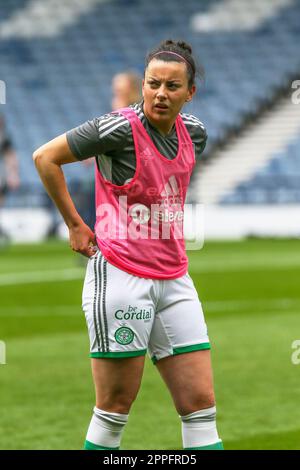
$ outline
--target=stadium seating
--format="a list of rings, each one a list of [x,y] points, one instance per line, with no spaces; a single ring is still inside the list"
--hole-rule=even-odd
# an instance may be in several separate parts
[[[298,137],[282,152],[274,157],[266,166],[259,171],[248,181],[238,185],[234,192],[223,198],[221,204],[287,204],[300,203],[300,156],[299,152],[300,144],[300,137]]]
[[[193,16],[207,12],[212,5],[217,5],[221,0],[209,1],[187,0],[183,2],[168,0],[161,1],[159,10],[146,0],[117,0],[95,3],[93,9],[81,14],[74,23],[66,26],[57,33],[48,36],[41,34],[38,17],[32,24],[31,37],[22,37],[22,30],[15,36],[1,36],[1,27],[7,24],[15,12],[23,11],[25,16],[29,0],[0,1],[1,12],[0,33],[1,79],[7,83],[7,104],[2,108],[7,120],[8,129],[19,153],[22,179],[26,183],[37,182],[38,178],[31,160],[32,151],[44,142],[85,121],[110,110],[110,83],[112,75],[124,69],[134,69],[142,73],[145,53],[162,39],[170,37],[183,38],[190,42],[206,71],[205,82],[199,83],[199,92],[192,104],[185,111],[195,113],[205,124],[209,133],[208,151],[213,143],[225,136],[228,129],[237,126],[248,113],[253,113],[266,98],[271,98],[277,87],[284,85],[292,74],[296,73],[300,67],[299,44],[300,18],[300,0],[290,2],[276,14],[252,30],[214,31],[194,31],[192,27]],[[276,193],[268,186],[267,196],[261,193],[262,181],[261,177],[252,181],[255,189],[250,198],[248,182],[221,202],[265,202],[265,197],[277,203],[286,200],[286,184],[280,183],[281,190]],[[83,178],[84,174],[78,165],[67,166],[66,173],[69,178]],[[55,23],[57,18],[68,14],[62,1],[50,20]],[[249,1],[243,13],[247,17],[253,7]],[[292,158],[289,153],[285,160],[298,161],[296,156]],[[299,201],[299,195],[295,187],[295,196]]]

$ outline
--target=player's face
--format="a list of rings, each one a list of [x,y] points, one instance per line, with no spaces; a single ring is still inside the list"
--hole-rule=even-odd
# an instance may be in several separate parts
[[[151,60],[145,72],[145,77],[142,86],[144,101],[144,112],[149,121],[163,133],[167,134],[172,128],[177,116],[186,102],[191,100],[196,90],[194,84],[190,90],[188,84],[188,80],[187,67],[185,63],[172,61],[167,62],[155,59]]]

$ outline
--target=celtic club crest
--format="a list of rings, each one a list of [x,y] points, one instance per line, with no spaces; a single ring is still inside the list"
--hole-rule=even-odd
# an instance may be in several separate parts
[[[134,337],[134,333],[130,328],[124,327],[122,327],[115,331],[115,338],[118,343],[122,345],[127,345],[131,343],[133,341]]]

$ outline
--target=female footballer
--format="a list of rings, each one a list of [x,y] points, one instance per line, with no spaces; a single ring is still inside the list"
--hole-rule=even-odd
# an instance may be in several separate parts
[[[33,158],[44,186],[60,211],[68,227],[71,248],[89,258],[83,290],[83,309],[85,313],[91,345],[90,354],[96,394],[96,403],[85,441],[85,449],[119,449],[123,430],[127,422],[130,410],[139,390],[147,350],[169,390],[182,423],[183,448],[197,450],[224,449],[216,427],[216,411],[210,353],[210,345],[202,308],[192,280],[187,271],[188,265],[183,236],[183,214],[185,197],[195,160],[205,147],[207,131],[196,117],[181,112],[183,105],[192,100],[196,90],[195,81],[196,69],[191,47],[187,43],[166,40],[147,55],[142,87],[143,97],[142,102],[93,119],[47,143],[34,152]],[[86,159],[95,155],[96,221],[94,233],[81,219],[69,194],[61,165]]]

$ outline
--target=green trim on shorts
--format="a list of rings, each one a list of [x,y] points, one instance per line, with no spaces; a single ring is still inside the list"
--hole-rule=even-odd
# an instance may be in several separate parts
[[[177,355],[189,352],[197,351],[202,350],[206,350],[211,349],[210,343],[209,342],[207,343],[201,343],[196,345],[181,347],[173,349],[173,355]]]
[[[146,350],[135,351],[121,352],[100,352],[90,353],[89,357],[92,358],[126,358],[131,357],[144,356],[148,350],[144,349]]]
[[[92,442],[86,440],[84,446],[84,450],[119,450],[119,447],[113,448],[105,447],[91,443]]]
[[[183,347],[175,348],[173,350],[172,356],[195,351],[203,350],[207,350],[211,349],[210,343],[209,342],[207,343],[202,343],[195,345],[187,346]],[[156,356],[153,356],[151,359],[154,365],[158,362],[158,360]],[[169,357],[171,356],[167,356],[165,357]]]

